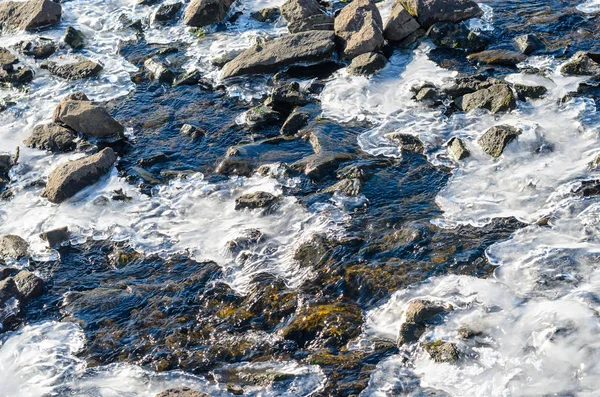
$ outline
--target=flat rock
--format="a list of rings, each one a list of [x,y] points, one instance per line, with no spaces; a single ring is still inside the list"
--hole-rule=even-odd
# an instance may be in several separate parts
[[[256,46],[244,51],[233,60],[225,65],[223,72],[223,78],[249,74],[271,73],[277,71],[281,68],[296,63],[316,63],[329,60],[335,49],[334,34],[328,31],[310,31],[287,35],[265,43],[261,46]]]
[[[527,56],[522,53],[508,50],[497,49],[495,50],[489,50],[471,54],[467,58],[470,60],[482,64],[492,65],[515,66],[520,63],[526,60]]]
[[[65,227],[49,230],[40,234],[40,238],[41,238],[48,243],[49,248],[53,248],[63,243],[64,242],[69,240],[70,236],[68,228],[69,227]]]
[[[77,50],[83,49],[85,46],[86,38],[84,34],[80,31],[70,26],[68,26],[65,31],[65,33],[62,39],[63,42],[71,47],[72,49]]]
[[[84,136],[108,140],[115,140],[123,137],[124,127],[112,117],[104,107],[88,100],[78,100],[77,97],[71,97],[75,99],[67,98],[60,102],[54,112],[53,121],[64,125],[77,132],[81,132]]]
[[[80,159],[68,162],[60,165],[49,175],[47,185],[41,196],[54,203],[60,203],[73,196],[83,189],[99,181],[101,177],[111,170],[117,158],[116,153],[110,148],[105,148],[99,153]]]
[[[250,209],[258,209],[256,208],[268,209],[272,208],[279,200],[279,197],[267,192],[256,192],[254,193],[246,194],[236,198],[235,203],[235,210]]]
[[[470,154],[465,145],[463,141],[459,138],[454,137],[450,139],[447,145],[448,147],[448,151],[451,157],[457,161],[462,160],[470,156]]]
[[[4,235],[0,240],[0,257],[3,258],[21,259],[22,258],[28,256],[29,245],[24,239],[19,236],[15,235]]]
[[[387,58],[381,54],[372,52],[360,55],[353,59],[347,70],[349,74],[358,75],[370,75],[375,73],[384,67],[387,63]]]
[[[230,7],[234,0],[192,0],[186,9],[183,20],[186,25],[194,27],[202,27],[218,23],[224,20]]]
[[[506,112],[515,109],[516,105],[516,100],[510,87],[506,84],[494,84],[488,88],[482,89],[466,95],[456,101],[458,106],[465,112],[480,108],[489,110],[492,113]]]
[[[457,23],[458,22],[483,15],[483,10],[479,7],[475,1],[469,0],[399,0],[405,9],[415,18],[423,28],[428,28],[435,23],[444,21]]]
[[[4,31],[13,29],[20,30],[33,30],[42,27],[56,24],[60,21],[62,13],[62,8],[59,4],[49,0],[29,0],[24,2],[16,1],[7,1],[0,3],[0,25]]]
[[[490,128],[479,138],[477,142],[486,153],[495,158],[500,157],[507,145],[519,136],[522,132],[521,130],[509,125],[499,125]]]
[[[71,151],[76,147],[75,140],[77,137],[76,133],[71,129],[54,122],[35,126],[32,135],[24,141],[25,145],[32,148],[54,152],[66,152]]]
[[[384,43],[382,19],[378,9],[373,0],[354,0],[343,8],[335,19],[334,24],[335,35],[339,39],[342,49],[342,54],[344,58],[351,59],[364,53],[375,52],[382,47]]]
[[[72,62],[62,63],[51,61],[41,65],[41,67],[48,70],[52,74],[58,77],[68,80],[76,80],[95,76],[99,74],[103,69],[102,65],[84,57],[79,57],[78,59]]]
[[[560,72],[565,75],[575,75],[579,76],[584,75],[595,75],[600,74],[600,53],[585,52],[581,51],[575,54],[570,60],[561,66]]]
[[[386,21],[383,33],[386,40],[398,42],[404,40],[420,28],[419,24],[400,2],[396,1],[393,6],[392,11],[387,21]]]
[[[212,397],[206,393],[193,390],[187,387],[181,387],[179,388],[174,388],[166,390],[155,396],[157,397]]]
[[[515,45],[519,51],[526,55],[530,55],[536,51],[543,50],[545,49],[545,45],[533,34],[526,34],[516,37],[514,40]]]
[[[323,30],[330,31],[334,30],[334,18],[327,14],[317,14],[300,20],[296,20],[288,23],[288,29],[290,33],[297,33],[306,31],[319,30]]]

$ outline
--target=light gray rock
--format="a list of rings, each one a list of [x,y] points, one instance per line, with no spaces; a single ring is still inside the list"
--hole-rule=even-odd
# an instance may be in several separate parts
[[[32,135],[24,141],[25,145],[32,148],[54,152],[65,152],[72,151],[76,145],[74,141],[77,137],[76,133],[72,130],[57,123],[48,123],[46,124],[38,125],[34,127]]]
[[[561,66],[560,70],[563,75],[574,75],[578,76],[585,75],[596,75],[600,74],[600,53],[587,52],[579,51],[570,60]]]
[[[404,40],[420,28],[419,24],[398,0],[394,4],[392,11],[387,21],[386,21],[383,33],[386,40],[398,42]]]
[[[360,55],[353,59],[351,63],[348,67],[348,73],[355,75],[370,75],[375,73],[381,69],[385,66],[387,62],[387,58],[381,54],[372,52]]]
[[[470,156],[470,154],[463,141],[459,138],[454,137],[450,139],[447,145],[448,147],[448,151],[451,157],[457,161],[462,160]]]
[[[351,59],[359,55],[370,52],[375,52],[382,47],[384,43],[382,19],[378,9],[373,0],[354,0],[343,8],[334,21],[334,27],[335,33],[341,43],[342,49],[342,54],[344,58]]]
[[[20,259],[28,256],[29,245],[24,239],[19,236],[15,235],[4,235],[0,240],[0,258],[5,258]]]
[[[230,7],[234,0],[192,0],[186,9],[183,20],[186,25],[194,27],[202,27],[218,23],[224,20]]]
[[[466,95],[456,100],[457,105],[464,111],[468,112],[479,108],[488,110],[492,113],[506,112],[515,109],[516,105],[516,100],[510,87],[506,84],[494,84],[488,88],[482,89]]]
[[[519,51],[526,55],[530,55],[536,51],[545,49],[545,45],[533,34],[526,34],[517,37],[514,39],[515,45]]]
[[[175,76],[174,72],[161,60],[157,57],[151,57],[144,62],[145,69],[149,71],[155,80],[156,80],[170,84],[174,83]]]
[[[77,95],[72,97],[68,97],[61,101],[55,110],[53,116],[53,122],[62,124],[87,137],[92,137],[107,140],[115,140],[123,137],[124,127],[112,117],[104,107],[88,100]]]
[[[501,156],[505,148],[508,144],[519,136],[522,132],[521,130],[509,125],[499,125],[490,128],[478,139],[478,143],[484,152],[495,158],[497,158]]]

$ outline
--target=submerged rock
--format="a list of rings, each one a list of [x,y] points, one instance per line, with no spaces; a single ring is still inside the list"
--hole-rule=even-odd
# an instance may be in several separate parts
[[[398,144],[399,148],[403,151],[410,152],[423,153],[424,149],[424,145],[419,138],[413,135],[401,133],[391,133],[384,135],[389,139],[393,141]]]
[[[234,0],[192,0],[186,9],[183,20],[186,25],[194,27],[202,27],[221,22],[224,20],[230,7]]]
[[[469,51],[482,51],[490,44],[491,40],[490,38],[482,34],[478,34],[470,30],[462,23],[457,24],[449,22],[440,22],[435,24],[429,29],[428,34],[434,44],[440,48],[457,49],[461,49]]]
[[[181,128],[180,131],[181,133],[190,137],[193,139],[196,139],[202,137],[206,135],[206,131],[204,129],[196,127],[192,125],[188,124],[184,124]]]
[[[526,55],[530,55],[536,51],[545,49],[545,45],[533,34],[526,34],[517,37],[514,39],[515,45],[519,51]]]
[[[72,150],[76,147],[75,140],[77,137],[76,133],[72,130],[57,123],[49,123],[35,126],[32,135],[24,141],[25,145],[32,148],[54,152],[67,152]]]
[[[414,98],[416,102],[421,102],[428,106],[436,106],[442,104],[442,96],[438,89],[435,86],[427,85],[418,89]]]
[[[60,165],[49,175],[46,187],[42,193],[42,197],[46,198],[52,202],[58,204],[73,196],[86,187],[98,182],[113,166],[117,158],[116,153],[110,148],[105,148],[99,153],[80,159],[68,162]]]
[[[515,66],[519,63],[523,62],[528,58],[523,53],[507,50],[498,49],[496,50],[490,50],[472,54],[467,57],[469,60],[484,64],[492,65]]]
[[[75,50],[79,50],[85,47],[86,38],[84,34],[80,31],[70,26],[67,27],[64,35],[62,41],[69,46]]]
[[[103,66],[89,59],[80,56],[77,60],[67,63],[60,63],[51,61],[41,65],[42,69],[47,69],[51,74],[67,80],[76,80],[96,76],[103,70]]]
[[[477,142],[486,153],[495,158],[501,157],[500,156],[507,145],[521,134],[521,130],[509,125],[499,125],[490,128],[479,138]]]
[[[385,24],[383,32],[384,38],[390,41],[396,41],[398,42],[404,40],[420,28],[419,24],[398,0],[394,4],[391,14]]]
[[[493,113],[505,112],[510,111],[516,108],[516,100],[510,87],[506,84],[494,84],[488,88],[482,89],[469,94],[466,94],[457,100],[457,104],[463,111],[468,112],[475,109],[486,109]]]
[[[19,51],[25,55],[34,57],[36,59],[45,59],[49,57],[55,53],[58,49],[57,43],[52,40],[48,39],[41,38],[36,40],[26,41],[19,43],[17,47]]]
[[[462,160],[470,156],[470,152],[467,149],[463,141],[459,138],[454,137],[450,139],[447,145],[448,147],[448,151],[451,157],[457,161]]]
[[[26,67],[15,68],[15,65],[19,62],[18,58],[11,53],[7,48],[0,48],[0,82],[15,84],[21,84],[30,82],[33,78],[34,74],[30,68]]]
[[[70,234],[67,226],[55,229],[44,232],[40,234],[40,238],[41,238],[48,243],[49,248],[53,248],[63,243],[64,242],[69,240]]]
[[[248,124],[252,126],[257,128],[265,126],[271,124],[275,124],[279,122],[281,118],[281,114],[270,107],[263,104],[250,109],[245,113],[245,119]]]
[[[400,0],[401,3],[408,12],[417,19],[419,23],[422,27],[427,28],[436,23],[446,21],[454,23],[483,15],[483,11],[473,0]]]
[[[351,63],[348,67],[348,73],[355,75],[369,75],[373,74],[381,69],[385,66],[388,61],[386,57],[378,53],[371,52],[360,55],[353,59]]]
[[[156,395],[156,397],[211,397],[209,394],[191,389],[187,387],[181,387],[179,388],[174,388],[166,390]]]
[[[424,348],[430,356],[435,362],[446,363],[451,363],[456,362],[459,358],[459,352],[455,344],[438,340],[433,342],[427,343],[423,345]]]
[[[243,195],[235,199],[235,210],[250,209],[255,209],[260,208],[269,210],[279,201],[279,197],[267,192],[257,192]]]
[[[13,277],[8,277],[0,282],[0,308],[9,300],[13,298],[18,299],[19,295],[19,291]]]
[[[84,96],[78,95],[72,95],[67,97],[61,101],[55,110],[53,116],[53,121],[64,125],[88,137],[111,140],[122,138],[124,130],[124,127],[112,117],[104,107],[88,100],[85,94],[80,93]]]
[[[300,160],[291,165],[292,169],[305,172],[303,173],[310,178],[316,180],[321,179],[334,172],[340,164],[353,158],[351,154],[343,152],[324,151],[307,157]]]
[[[253,246],[255,246],[264,240],[264,234],[260,230],[256,229],[248,229],[243,231],[243,235],[240,236],[230,241],[226,245],[228,250],[236,256],[240,251],[245,250]]]
[[[13,69],[15,64],[18,63],[18,58],[11,53],[8,49],[4,48],[0,48],[0,68],[3,70],[11,70]]]
[[[283,67],[302,62],[315,63],[329,60],[335,48],[333,32],[323,31],[310,31],[285,36],[265,43],[260,47],[254,47],[244,51],[233,60],[225,65],[222,78],[225,78],[247,74],[273,73]]]
[[[351,59],[365,53],[375,52],[381,48],[384,43],[382,19],[378,9],[373,0],[354,0],[343,8],[339,14],[335,19],[334,25],[335,35],[341,42],[343,58]]]
[[[60,21],[62,13],[62,7],[58,4],[49,0],[28,0],[26,1],[7,1],[0,3],[0,25],[3,30],[11,29],[26,30],[33,30],[42,27],[56,24]]]
[[[0,258],[5,258],[20,259],[28,256],[29,243],[19,236],[15,235],[4,235],[0,240]]]
[[[426,300],[417,299],[410,302],[405,313],[405,320],[400,327],[397,342],[399,346],[409,343],[413,343],[417,341],[425,331],[427,325],[435,323],[440,315],[448,311],[449,308],[441,304]]]
[[[565,75],[595,75],[600,74],[600,53],[585,52],[581,51],[575,54],[570,60],[561,66],[560,72]]]
[[[327,14],[318,14],[301,20],[297,20],[288,24],[288,30],[292,33],[296,33],[315,30],[323,30],[330,31],[334,30],[334,18]]]

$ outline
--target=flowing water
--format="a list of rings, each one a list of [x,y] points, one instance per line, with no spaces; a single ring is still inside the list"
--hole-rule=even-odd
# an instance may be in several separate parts
[[[252,11],[284,4],[283,0],[238,0],[229,14],[240,16],[196,34],[179,22],[162,24],[154,20],[155,6],[138,6],[136,0],[65,0],[62,23],[39,33],[20,33],[0,37],[2,48],[41,35],[58,41],[67,25],[82,30],[89,40],[81,54],[105,65],[99,77],[67,83],[40,68],[41,61],[19,56],[37,75],[25,89],[2,88],[0,98],[13,104],[0,114],[0,153],[20,149],[19,164],[10,171],[10,198],[0,201],[0,235],[17,234],[30,242],[31,258],[0,266],[27,268],[46,280],[45,294],[25,306],[11,299],[0,310],[0,396],[154,396],[166,388],[186,386],[222,397],[242,392],[251,396],[598,396],[600,379],[600,272],[600,200],[580,191],[600,178],[600,171],[588,166],[600,153],[600,123],[595,94],[571,95],[586,78],[562,76],[558,67],[577,50],[596,50],[599,1],[551,0],[485,0],[483,17],[469,21],[469,27],[494,37],[493,47],[511,48],[514,36],[535,32],[549,48],[516,67],[483,71],[510,82],[543,85],[549,93],[541,99],[518,103],[517,110],[504,114],[448,112],[415,102],[410,88],[423,83],[442,84],[475,67],[464,60],[442,69],[434,44],[424,39],[409,49],[395,49],[385,69],[370,78],[349,75],[343,67],[324,79],[316,111],[319,131],[355,157],[349,165],[370,170],[358,196],[322,191],[337,181],[333,176],[315,183],[282,167],[313,153],[311,144],[301,139],[266,145],[262,139],[278,135],[277,126],[254,130],[244,123],[244,113],[265,97],[272,83],[267,75],[222,80],[211,60],[288,32],[284,20],[261,24],[249,16]],[[67,93],[79,90],[108,106],[115,118],[126,126],[127,144],[115,144],[121,160],[108,176],[57,206],[40,197],[42,182],[57,165],[84,155],[80,153],[53,155],[22,145],[35,125],[51,120],[53,109]],[[421,337],[421,342],[441,340],[455,343],[462,356],[458,363],[436,363],[418,343],[396,347],[397,334],[410,301],[423,298],[452,305],[453,309]],[[196,69],[202,73],[204,85],[173,87],[137,76],[144,57],[166,49],[164,58],[181,71]],[[270,172],[226,177],[214,171],[230,146],[242,143],[263,164],[270,164]],[[524,132],[495,160],[478,147],[476,140],[489,126],[510,123]],[[282,198],[273,212],[234,210],[237,196],[263,190]],[[417,136],[424,144],[424,154],[403,152],[386,135],[392,131]],[[46,248],[39,233],[68,225],[71,240],[55,251]],[[448,157],[445,143],[455,135],[464,140],[472,156],[459,164]],[[165,152],[169,159],[148,169],[156,184],[139,174],[138,160]],[[263,238],[238,251],[229,244],[250,231],[259,229]],[[188,122],[208,131],[202,140],[193,141],[178,132]],[[391,0],[377,3],[384,18],[391,12]],[[122,202],[110,199],[119,188],[129,199]],[[134,19],[142,21],[143,38],[130,25]],[[61,49],[54,57],[73,58],[69,50]],[[476,331],[475,338],[462,338],[463,329]],[[318,79],[296,77],[306,87]],[[300,322],[304,331],[289,331]]]

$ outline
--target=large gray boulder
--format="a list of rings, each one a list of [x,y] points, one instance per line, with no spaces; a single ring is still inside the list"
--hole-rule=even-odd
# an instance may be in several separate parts
[[[375,52],[382,47],[384,43],[382,19],[378,9],[373,0],[355,0],[344,7],[335,19],[334,26],[335,33],[342,46],[342,55],[344,58],[351,59],[359,55],[370,52]]]
[[[72,130],[57,123],[48,123],[35,126],[32,135],[24,141],[25,145],[32,148],[54,152],[67,152],[73,150],[76,146],[74,141],[77,137],[76,133]]]
[[[297,33],[312,30],[333,30],[333,18],[325,12],[316,0],[289,0],[281,6],[281,12],[283,16],[288,22],[288,28],[291,33]]]
[[[467,112],[477,109],[486,109],[493,113],[506,112],[515,109],[516,105],[516,100],[512,90],[507,84],[494,84],[487,88],[481,89],[472,93],[469,93],[456,100],[457,105],[464,111]]]
[[[83,189],[95,183],[112,168],[117,158],[116,153],[110,148],[105,148],[99,153],[80,159],[68,162],[60,165],[49,175],[47,185],[41,196],[54,203],[60,203],[73,196]]]
[[[0,25],[2,30],[33,30],[38,28],[55,24],[61,21],[62,9],[60,5],[50,0],[30,0],[28,1],[7,1],[0,3]]]
[[[192,0],[186,9],[183,20],[186,25],[194,27],[202,27],[221,22],[224,20],[230,7],[234,0]]]
[[[483,12],[476,2],[471,0],[400,0],[405,9],[413,16],[414,16],[423,28],[428,28],[435,23],[444,21],[453,22],[458,22],[483,15]]]
[[[249,74],[272,73],[283,67],[298,63],[317,63],[330,59],[335,49],[334,34],[329,31],[309,31],[289,35],[267,42],[260,46],[253,47],[244,51],[233,60],[225,65],[223,72],[223,78]]]
[[[484,152],[495,158],[500,157],[506,146],[523,132],[519,129],[509,125],[497,125],[487,130],[477,141]]]
[[[53,121],[66,126],[77,132],[81,132],[84,136],[108,140],[114,140],[123,137],[124,127],[112,117],[104,107],[93,102],[84,97],[70,96],[61,101],[55,110],[53,116]]]
[[[398,0],[394,4],[392,11],[385,25],[383,34],[385,38],[390,41],[403,41],[420,28],[419,24]]]
[[[0,240],[0,258],[5,258],[20,259],[28,255],[29,244],[25,240],[19,236],[15,235],[4,235]]]

